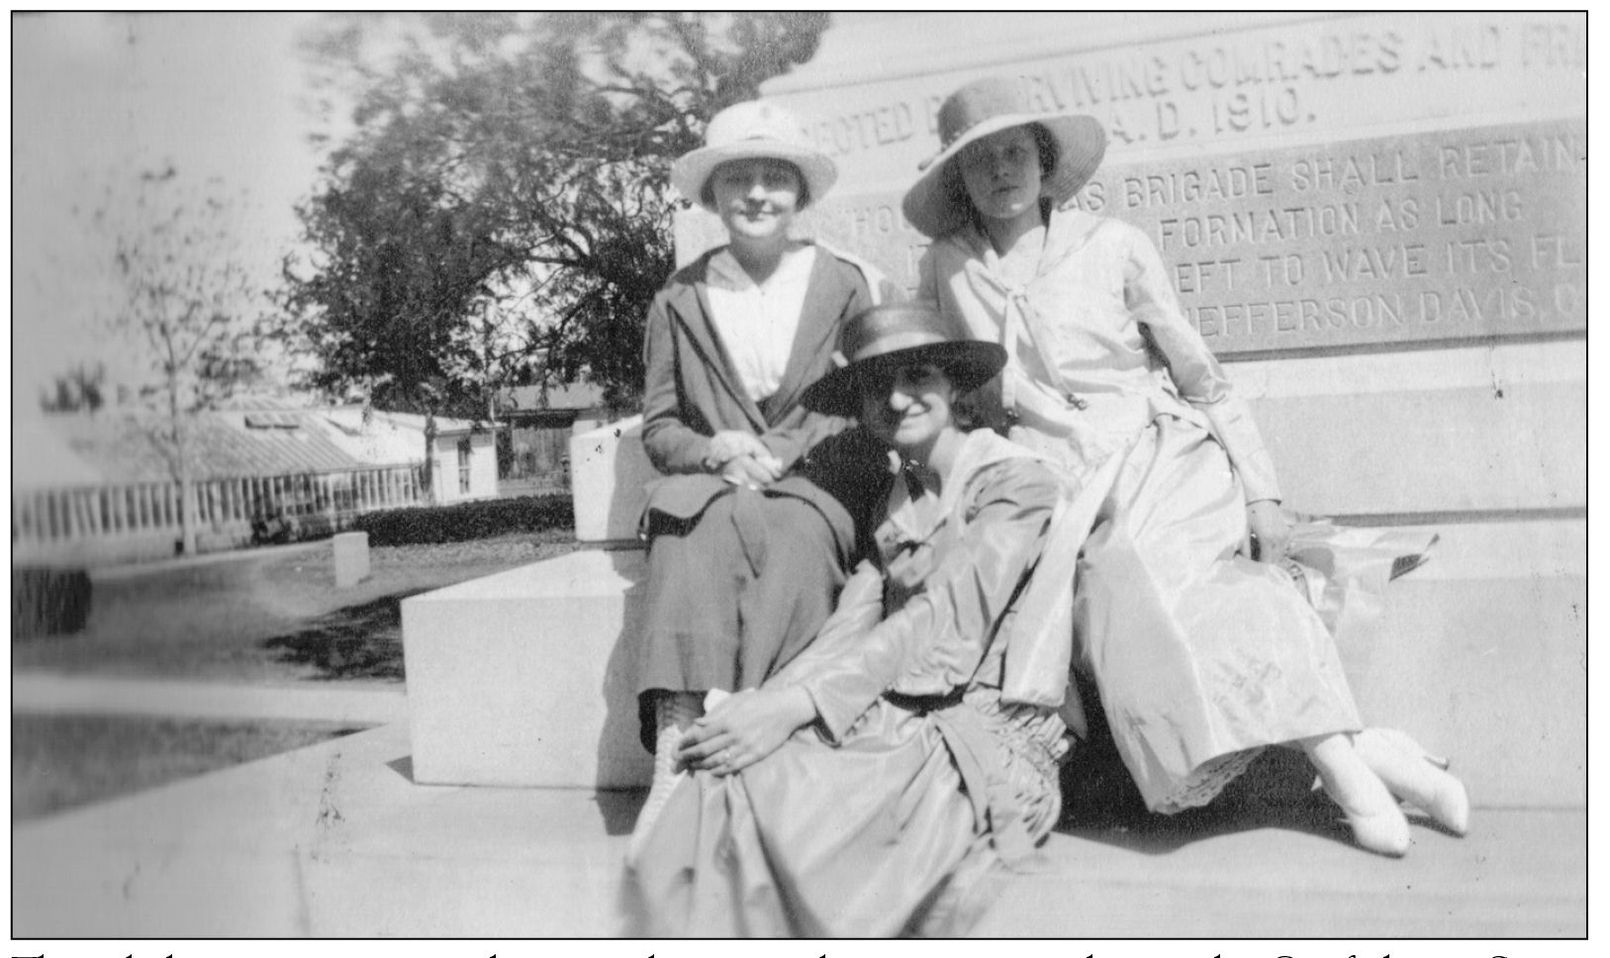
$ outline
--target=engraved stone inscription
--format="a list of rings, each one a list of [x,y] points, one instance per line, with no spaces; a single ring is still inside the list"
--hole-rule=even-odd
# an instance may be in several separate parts
[[[1034,110],[1089,113],[1103,122],[1116,152],[1279,135],[1301,135],[1467,108],[1473,96],[1494,107],[1513,94],[1559,98],[1564,83],[1574,89],[1587,65],[1585,20],[1555,15],[1446,13],[1434,16],[1374,14],[1086,51],[1012,65]],[[801,95],[799,104],[817,146],[835,157],[850,180],[873,178],[889,164],[905,170],[934,151],[937,109],[955,82],[922,80],[884,83],[874,91],[839,90]]]
[[[1201,164],[1183,163],[1152,171],[1119,171],[1102,178],[1102,200],[1087,194],[1080,202],[1139,225],[1150,233],[1171,268],[1186,314],[1220,353],[1368,342],[1512,336],[1585,328],[1585,128],[1578,122],[1519,127],[1478,128],[1279,151],[1242,161],[1229,157]]]
[[[1170,270],[1187,316],[1219,354],[1380,343],[1521,336],[1586,328],[1586,130],[1582,120],[1452,130],[1102,169],[1074,201],[1085,210],[1133,222],[1153,238]],[[817,236],[872,260],[907,288],[915,287],[918,261],[927,241],[900,217],[898,194],[830,198],[811,214]]]

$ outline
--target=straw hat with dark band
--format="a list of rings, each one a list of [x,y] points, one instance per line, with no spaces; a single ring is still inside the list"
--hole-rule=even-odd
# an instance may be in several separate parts
[[[812,144],[796,117],[780,105],[762,99],[735,104],[717,113],[706,127],[705,145],[682,156],[672,166],[671,179],[674,186],[687,198],[713,211],[713,203],[708,201],[705,186],[716,168],[726,162],[748,159],[774,159],[791,163],[801,171],[811,202],[818,202],[833,185],[837,175],[836,163]]]
[[[841,336],[842,350],[833,358],[841,366],[813,384],[804,394],[803,403],[809,408],[832,415],[859,416],[861,401],[859,384],[861,371],[886,365],[931,364],[945,371],[959,393],[966,393],[986,383],[1001,370],[1007,358],[1004,350],[999,344],[971,339],[962,325],[930,305],[920,302],[878,306],[860,313],[847,323]]]
[[[902,205],[904,216],[915,228],[933,239],[947,234],[967,223],[969,202],[959,176],[946,170],[967,145],[990,134],[1018,126],[1036,124],[1048,131],[1057,148],[1057,164],[1042,180],[1041,194],[1059,205],[1074,195],[1099,168],[1108,141],[1101,123],[1092,116],[1071,113],[1047,114],[1033,112],[1021,82],[994,76],[962,86],[942,103],[938,116],[942,151],[919,166],[923,173],[905,195]]]

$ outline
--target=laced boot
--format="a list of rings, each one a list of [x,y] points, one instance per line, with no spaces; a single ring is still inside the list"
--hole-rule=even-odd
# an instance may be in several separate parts
[[[677,761],[677,751],[682,738],[695,720],[703,714],[700,694],[693,692],[671,692],[660,695],[655,704],[656,730],[653,777],[650,790],[637,819],[628,849],[628,860],[635,861],[646,838],[677,785],[688,773]]]

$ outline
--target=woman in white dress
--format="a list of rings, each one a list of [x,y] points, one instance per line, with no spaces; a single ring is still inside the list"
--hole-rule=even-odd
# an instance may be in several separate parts
[[[1000,381],[998,414],[1012,437],[1059,461],[1081,487],[1093,519],[1078,568],[1074,608],[1081,663],[1095,680],[1116,745],[1149,808],[1166,814],[1206,803],[1268,744],[1291,744],[1306,752],[1362,847],[1401,856],[1411,835],[1394,796],[1416,804],[1456,834],[1465,831],[1469,803],[1463,785],[1402,733],[1363,728],[1323,615],[1293,585],[1286,560],[1292,534],[1270,460],[1251,416],[1198,332],[1185,320],[1154,244],[1135,226],[1081,211],[1072,198],[1098,167],[1105,149],[1105,131],[1089,116],[1035,114],[1013,80],[988,79],[966,85],[946,99],[938,116],[942,148],[904,198],[904,215],[934,241],[923,258],[918,294],[965,321],[975,337],[1003,344],[1009,359]],[[1403,553],[1419,555],[1428,542],[1397,549],[1390,533],[1356,550],[1343,532],[1305,544],[1332,564],[1330,585],[1383,587]]]

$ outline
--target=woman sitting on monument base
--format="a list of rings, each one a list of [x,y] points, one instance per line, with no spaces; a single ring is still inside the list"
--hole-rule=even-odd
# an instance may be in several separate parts
[[[674,762],[677,742],[700,713],[706,691],[753,688],[800,652],[830,614],[856,548],[856,521],[867,484],[856,477],[855,454],[827,455],[848,419],[809,410],[800,402],[806,388],[831,369],[843,322],[893,291],[859,264],[789,234],[797,210],[824,197],[837,175],[833,161],[809,142],[796,118],[764,99],[730,106],[711,119],[703,146],[678,159],[671,172],[674,186],[720,216],[730,240],[674,274],[656,298],[647,319],[643,442],[653,464],[667,476],[650,484],[641,530],[649,545],[643,628],[636,638],[637,687],[644,745],[655,752],[654,784],[639,820],[645,829],[682,773]]]
[[[1464,786],[1402,732],[1364,727],[1337,656],[1337,644],[1390,578],[1423,560],[1429,537],[1310,523],[1295,536],[1265,447],[1248,408],[1179,304],[1161,256],[1140,228],[1081,210],[1076,195],[1101,164],[1107,141],[1102,125],[1089,115],[1034,113],[1019,82],[992,77],[963,86],[944,101],[937,116],[942,145],[902,200],[907,221],[934,240],[923,256],[918,293],[980,339],[1001,344],[1008,358],[1001,379],[988,390],[999,428],[1058,464],[1084,503],[1074,607],[1077,663],[1094,681],[1119,752],[1150,810],[1168,813],[1206,804],[1268,745],[1289,744],[1306,754],[1363,848],[1391,856],[1407,852],[1411,833],[1396,799],[1412,802],[1454,833],[1464,833],[1470,809]]]

